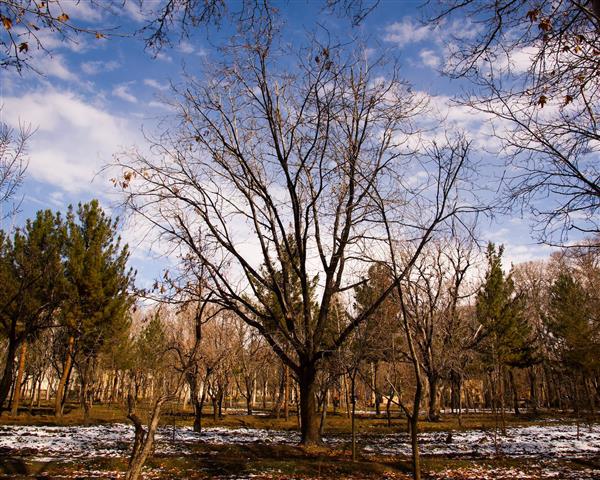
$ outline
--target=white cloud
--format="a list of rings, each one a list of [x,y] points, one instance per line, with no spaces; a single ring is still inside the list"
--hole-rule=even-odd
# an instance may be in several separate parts
[[[405,17],[402,21],[393,23],[387,26],[385,30],[384,40],[389,42],[396,43],[398,47],[403,47],[411,43],[417,43],[426,39],[431,33],[431,28],[428,26],[419,24],[409,17]]]
[[[108,61],[102,61],[91,61],[85,62],[81,64],[81,70],[88,75],[95,75],[102,72],[108,72],[113,71],[120,67],[120,63],[114,60]]]
[[[148,86],[152,88],[154,88],[158,90],[164,91],[169,89],[169,85],[161,83],[154,79],[148,78],[143,80],[143,83]]]
[[[109,190],[110,186],[106,177],[93,178],[100,170],[102,166],[110,162],[113,154],[140,140],[140,136],[129,122],[83,100],[71,92],[60,92],[50,87],[45,90],[27,93],[21,96],[4,97],[3,121],[16,128],[20,122],[31,125],[38,130],[30,140],[29,149],[30,160],[28,174],[32,179],[49,184],[55,189],[71,193],[81,193],[92,189],[98,197],[104,189]]]
[[[170,62],[169,63],[173,61],[172,57],[168,55],[163,52],[158,52],[157,54],[156,52],[155,58],[161,61],[168,62]]]
[[[134,21],[138,23],[142,23],[147,20],[148,12],[144,11],[143,7],[148,4],[154,3],[152,2],[146,2],[142,3],[134,1],[128,1],[124,2],[123,9],[124,14]]]
[[[419,55],[422,62],[425,66],[435,69],[439,67],[441,60],[439,56],[432,50],[428,49],[424,49],[420,51]]]
[[[128,85],[123,84],[116,86],[113,90],[113,95],[126,101],[132,103],[137,103],[138,99],[129,91]]]
[[[37,58],[32,62],[35,69],[44,75],[57,78],[63,80],[77,82],[78,78],[68,67],[63,56],[56,54],[51,57],[49,56],[42,56]]]
[[[185,41],[181,41],[177,49],[183,53],[190,54],[194,53],[196,49],[194,47],[190,42]]]

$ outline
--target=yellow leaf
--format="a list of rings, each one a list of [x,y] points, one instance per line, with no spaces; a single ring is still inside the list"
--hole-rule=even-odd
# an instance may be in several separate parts
[[[62,14],[57,17],[57,20],[64,23],[65,21],[66,23],[69,19],[69,16],[65,13],[63,12]]]
[[[95,32],[97,33],[95,35],[96,39],[100,39],[105,38],[105,35],[99,32]]]

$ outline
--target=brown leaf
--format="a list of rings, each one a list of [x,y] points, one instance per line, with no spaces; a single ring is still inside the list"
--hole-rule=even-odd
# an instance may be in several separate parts
[[[537,104],[542,108],[544,107],[547,102],[547,98],[545,95],[541,95],[538,100]]]
[[[27,42],[22,42],[19,46],[19,52],[27,52],[29,47],[28,46]]]
[[[567,105],[573,101],[573,97],[572,96],[567,94],[565,97],[565,101],[564,105]]]
[[[105,38],[105,35],[99,32],[98,33],[97,31],[95,35],[96,39],[101,39]]]
[[[57,17],[57,19],[59,22],[63,22],[63,23],[68,21],[69,20],[69,16],[65,13],[63,12],[62,14]]]
[[[540,9],[538,8],[534,9],[533,9],[527,12],[526,17],[528,19],[533,23],[534,22],[538,19],[540,13]]]
[[[12,27],[12,22],[8,17],[2,16],[0,17],[4,27],[6,30],[10,30]]]
[[[552,30],[552,24],[550,18],[546,17],[547,18],[542,19],[539,24],[539,27],[542,31],[547,32],[551,30]]]

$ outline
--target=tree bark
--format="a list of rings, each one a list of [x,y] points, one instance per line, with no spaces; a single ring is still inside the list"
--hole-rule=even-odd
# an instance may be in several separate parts
[[[428,414],[428,420],[431,422],[436,422],[440,420],[439,410],[437,401],[438,385],[438,377],[435,375],[430,375],[428,378],[429,395]]]
[[[284,383],[284,417],[286,421],[289,419],[289,383],[290,385],[289,378],[289,368],[286,364],[284,367],[284,374],[285,378]]]
[[[316,370],[314,364],[300,365],[299,374],[300,404],[301,445],[317,445],[321,443],[321,439],[319,433],[319,420],[316,407]]]
[[[537,376],[535,370],[536,366],[532,366],[529,370],[530,394],[530,404],[533,414],[537,416],[538,410],[538,406],[537,383]]]
[[[518,416],[520,415],[519,404],[519,400],[517,387],[513,369],[511,367],[509,370],[509,377],[513,398],[513,406],[515,415]]]
[[[134,443],[128,469],[125,475],[125,480],[136,480],[140,477],[142,469],[154,443],[154,438],[159,422],[161,409],[166,397],[162,397],[155,402],[153,407],[151,419],[146,432],[141,421],[130,406],[128,417],[134,424],[135,430],[135,434]]]
[[[355,383],[356,371],[351,373],[351,398],[352,406],[351,423],[352,445],[352,460],[355,461],[357,460],[356,432],[356,400]]]
[[[71,335],[68,340],[68,345],[62,374],[56,391],[55,406],[55,417],[62,417],[63,412],[65,387],[71,373],[73,357],[74,345],[75,338]]]
[[[3,406],[9,395],[13,381],[14,360],[18,346],[18,342],[14,338],[9,338],[8,347],[7,349],[5,366],[2,379],[0,382],[0,413],[2,412]]]
[[[27,342],[23,341],[21,345],[19,357],[18,370],[17,377],[15,381],[14,394],[12,404],[11,415],[16,416],[18,415],[18,410],[20,401],[21,389],[25,367],[26,356],[27,348]],[[35,384],[32,390],[35,391]]]

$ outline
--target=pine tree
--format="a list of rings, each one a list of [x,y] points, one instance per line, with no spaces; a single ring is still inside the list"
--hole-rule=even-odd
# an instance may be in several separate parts
[[[548,328],[553,337],[560,356],[561,362],[567,369],[585,374],[590,374],[596,370],[600,363],[598,359],[598,351],[599,345],[593,341],[598,338],[597,325],[593,318],[595,313],[592,308],[589,296],[582,284],[568,271],[561,271],[550,288],[548,311],[546,322]]]
[[[91,391],[98,358],[110,339],[121,337],[129,326],[129,311],[132,301],[130,289],[135,273],[127,269],[129,253],[127,246],[121,247],[117,231],[117,220],[112,220],[101,209],[96,199],[86,204],[80,204],[76,214],[70,206],[67,218],[67,237],[65,253],[65,272],[68,285],[68,295],[63,312],[64,323],[69,333],[69,341],[63,373],[57,394],[55,409],[58,415],[62,413],[63,390],[68,378],[72,362],[76,366],[81,384],[81,400],[87,422],[92,401]]]
[[[516,399],[516,391],[512,368],[524,368],[533,364],[536,360],[535,344],[532,337],[532,330],[523,313],[525,305],[523,296],[517,294],[511,273],[505,277],[502,266],[503,245],[497,249],[493,243],[489,243],[486,254],[488,262],[488,270],[483,284],[478,292],[476,306],[476,314],[481,326],[481,335],[477,346],[482,358],[483,363],[490,373],[493,399],[495,409],[497,399],[500,399],[502,416],[504,412],[504,378],[507,366]],[[515,400],[515,413],[518,413],[518,406]]]
[[[0,338],[6,338],[7,346],[4,369],[0,385],[0,408],[4,405],[13,381],[14,359],[19,346],[34,339],[41,331],[51,326],[64,296],[64,282],[61,255],[64,239],[64,230],[60,216],[48,210],[38,211],[34,220],[28,220],[24,228],[16,231],[12,240],[4,233],[0,231],[0,319]]]

